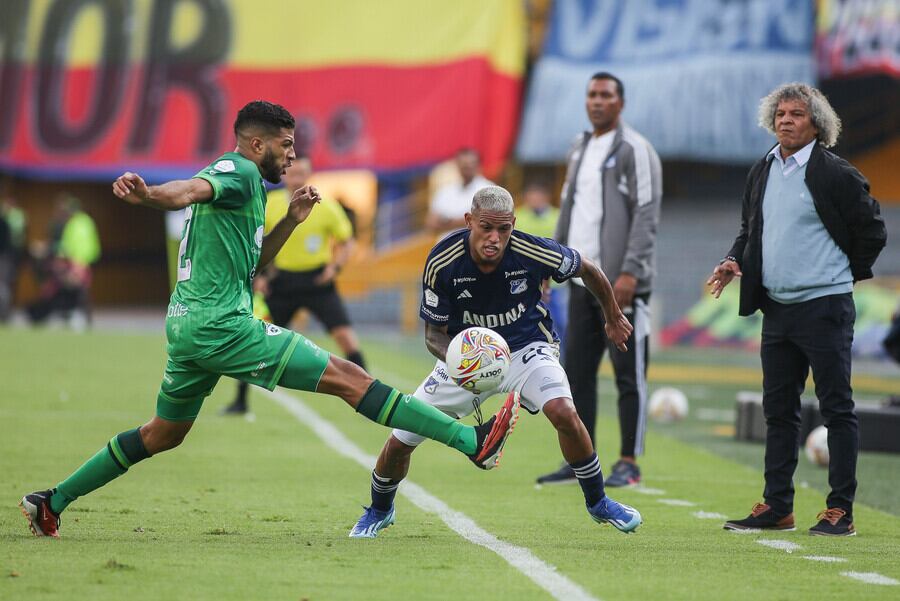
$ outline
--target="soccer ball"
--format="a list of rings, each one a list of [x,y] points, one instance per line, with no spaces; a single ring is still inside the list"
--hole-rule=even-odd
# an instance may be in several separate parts
[[[450,342],[446,355],[446,362],[450,379],[459,386],[474,394],[481,394],[499,387],[508,370],[511,360],[509,347],[504,339],[495,331],[482,327],[472,327],[458,333]]]
[[[663,387],[654,391],[649,400],[649,414],[655,421],[662,422],[669,422],[678,421],[687,416],[689,408],[687,399],[685,395],[681,390],[671,387]]]
[[[822,467],[827,467],[830,459],[827,441],[828,433],[825,426],[818,426],[810,432],[805,443],[805,453],[810,462]]]

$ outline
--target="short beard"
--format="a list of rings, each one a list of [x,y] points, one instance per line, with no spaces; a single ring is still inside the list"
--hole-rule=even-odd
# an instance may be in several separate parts
[[[267,181],[273,184],[277,184],[281,182],[282,170],[277,166],[274,155],[269,149],[266,149],[259,166],[262,177]]]

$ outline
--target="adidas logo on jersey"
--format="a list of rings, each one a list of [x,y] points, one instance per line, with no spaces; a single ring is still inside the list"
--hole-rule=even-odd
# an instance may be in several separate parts
[[[457,297],[457,299],[472,298],[472,294],[467,290],[469,289],[464,289]]]

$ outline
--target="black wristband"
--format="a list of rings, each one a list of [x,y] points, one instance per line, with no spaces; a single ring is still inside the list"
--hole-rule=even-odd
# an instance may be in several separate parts
[[[737,259],[733,256],[729,255],[722,259],[718,264],[720,265],[727,261],[731,261],[737,263]]]

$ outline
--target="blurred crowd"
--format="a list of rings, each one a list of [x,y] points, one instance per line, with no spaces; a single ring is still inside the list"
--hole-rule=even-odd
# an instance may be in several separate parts
[[[60,193],[54,200],[53,211],[44,235],[29,242],[27,237],[28,215],[13,197],[4,197],[0,203],[0,321],[7,322],[12,318],[20,277],[29,267],[38,292],[23,308],[25,316],[30,323],[40,325],[56,317],[75,329],[82,329],[90,325],[92,316],[90,297],[92,266],[100,259],[101,246],[96,224],[90,215],[84,211],[79,200],[68,193]]]

